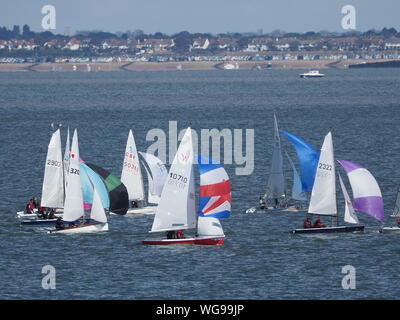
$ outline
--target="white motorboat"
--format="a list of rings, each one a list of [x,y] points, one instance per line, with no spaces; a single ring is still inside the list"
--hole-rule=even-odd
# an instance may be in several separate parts
[[[321,73],[317,70],[311,70],[311,71],[301,74],[300,75],[301,78],[318,78],[323,77],[326,75]]]

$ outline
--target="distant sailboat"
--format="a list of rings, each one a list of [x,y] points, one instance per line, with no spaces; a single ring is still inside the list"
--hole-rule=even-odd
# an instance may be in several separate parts
[[[121,181],[123,182],[127,189],[131,206],[128,210],[126,214],[153,214],[157,206],[149,206],[145,204],[145,197],[143,180],[138,153],[136,147],[135,140],[132,132],[130,129],[127,141],[121,176]],[[150,168],[151,173],[146,170],[149,180],[149,195],[148,202],[157,204],[159,200],[155,198],[159,193],[156,194],[152,193],[155,187],[153,177],[157,174],[155,166],[159,165],[158,158],[145,154],[141,154]],[[166,169],[165,173],[164,180],[166,176]]]
[[[400,232],[400,226],[399,222],[400,214],[400,188],[398,188],[396,200],[394,208],[392,214],[389,216],[393,218],[397,218],[396,220],[398,225],[397,226],[387,227],[382,227],[379,231],[382,233],[387,233]]]
[[[162,191],[161,197],[150,232],[167,232],[167,237],[143,240],[142,244],[154,245],[192,244],[203,245],[220,245],[224,242],[225,236],[218,218],[228,218],[230,214],[231,200],[231,191],[229,178],[225,171],[219,164],[213,163],[211,159],[199,157],[200,184],[199,211],[196,215],[195,202],[195,183],[193,167],[194,159],[191,129],[188,127],[176,153],[168,175],[168,179]],[[196,229],[196,234],[192,236],[175,237],[181,230]]]
[[[296,234],[321,233],[348,232],[363,231],[365,226],[339,226],[339,218],[337,210],[336,189],[336,180],[334,154],[331,131],[325,137],[321,150],[315,179],[312,190],[308,212],[310,214],[335,217],[336,219],[336,226],[329,227],[296,229],[290,232]],[[345,222],[357,224],[359,220],[355,218],[349,219],[356,214],[353,213],[348,205],[349,198],[344,186],[342,183],[342,189],[345,197],[347,214],[345,214]]]
[[[48,148],[45,165],[45,170],[42,188],[41,206],[46,208],[59,209],[64,207],[64,182],[63,161],[61,147],[61,142],[60,129],[57,129],[52,135]],[[36,212],[32,213],[26,213],[23,211],[17,213],[17,217],[21,219],[38,220],[38,216]],[[62,215],[62,213],[56,213],[56,217]]]
[[[264,195],[260,197],[260,208],[253,207],[246,210],[246,213],[267,212],[292,211],[297,211],[301,210],[301,207],[293,205],[289,205],[289,197],[287,197],[285,187],[285,178],[283,168],[283,160],[278,125],[275,113],[274,115],[274,147],[273,149],[272,158],[266,191]],[[290,164],[294,170],[294,186],[295,198],[293,200],[302,200],[303,196],[299,199],[295,199],[300,197],[300,193],[298,189],[298,174],[294,167],[293,162],[289,159]]]

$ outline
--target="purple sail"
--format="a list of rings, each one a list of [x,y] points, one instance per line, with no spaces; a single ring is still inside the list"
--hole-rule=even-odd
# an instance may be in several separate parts
[[[360,165],[344,160],[338,160],[346,172],[348,176],[354,196],[354,208],[359,211],[367,214],[383,222],[384,220],[384,210],[382,194],[377,181],[369,171]]]

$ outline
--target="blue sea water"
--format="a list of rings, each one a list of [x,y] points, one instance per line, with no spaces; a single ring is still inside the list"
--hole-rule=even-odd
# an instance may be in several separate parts
[[[0,164],[0,298],[5,299],[379,299],[397,299],[399,291],[398,263],[400,251],[400,234],[384,235],[378,233],[381,223],[359,212],[360,221],[366,226],[365,234],[347,234],[300,236],[289,235],[289,231],[302,225],[304,213],[244,214],[245,210],[257,204],[259,195],[265,191],[273,145],[273,111],[277,116],[280,128],[303,138],[319,150],[326,132],[332,131],[336,158],[355,162],[369,169],[379,182],[384,198],[387,225],[394,224],[389,215],[393,208],[400,177],[400,145],[398,137],[400,118],[400,69],[336,70],[326,70],[324,79],[299,79],[297,70],[225,71],[57,73],[0,73]],[[138,150],[146,150],[151,144],[145,137],[151,128],[168,129],[169,121],[177,121],[179,131],[190,125],[195,129],[255,129],[254,170],[251,175],[235,175],[236,163],[224,165],[232,182],[232,217],[222,221],[227,241],[220,247],[184,246],[169,247],[143,246],[139,242],[147,237],[154,216],[110,216],[110,232],[102,234],[62,236],[48,234],[41,228],[20,227],[14,212],[22,209],[31,196],[40,196],[51,121],[63,123],[62,131],[63,145],[67,126],[79,129],[80,157],[120,175],[128,130],[133,129]],[[56,290],[42,289],[42,268],[45,264],[56,267]],[[356,290],[342,289],[342,268],[345,264],[356,267]],[[283,148],[296,160],[295,152],[289,142],[282,137]],[[288,190],[292,180],[289,164],[285,163]],[[343,215],[343,199],[338,191],[339,213]]]

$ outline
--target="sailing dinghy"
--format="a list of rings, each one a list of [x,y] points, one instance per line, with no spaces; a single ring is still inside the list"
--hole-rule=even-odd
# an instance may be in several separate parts
[[[304,211],[305,209],[298,205],[289,204],[289,198],[286,194],[285,189],[285,180],[283,168],[283,161],[279,131],[276,115],[274,113],[274,146],[271,165],[270,169],[270,173],[267,184],[267,190],[265,194],[260,197],[260,204],[259,208],[253,207],[246,210],[246,213],[268,213],[286,211]],[[305,201],[304,194],[300,194],[298,187],[298,179],[299,181],[298,173],[289,157],[289,161],[294,171],[294,177],[292,193],[292,200]]]
[[[60,129],[57,129],[52,135],[48,147],[45,166],[44,178],[42,188],[41,206],[47,208],[51,208],[56,210],[55,216],[62,216],[62,210],[64,203],[64,192],[63,161],[61,147],[61,142]],[[17,217],[23,220],[22,223],[27,222],[34,223],[30,220],[38,221],[43,219],[38,219],[38,211],[36,210],[32,213],[27,213],[23,211],[17,212]],[[46,222],[50,223],[56,219],[47,219]]]
[[[157,207],[152,227],[150,233],[160,232],[167,233],[166,237],[142,240],[142,244],[153,245],[193,244],[198,245],[222,245],[225,237],[219,218],[229,218],[231,205],[231,190],[229,177],[224,169],[218,164],[214,163],[211,159],[199,156],[200,188],[198,213],[196,215],[195,202],[194,154],[192,139],[192,131],[188,127],[177,151],[170,169],[166,183],[162,191],[160,202]],[[196,233],[192,236],[187,235],[180,238],[173,236],[187,229],[195,229]]]
[[[108,225],[104,207],[96,187],[94,187],[92,208],[90,214],[90,220],[86,220],[84,208],[84,202],[82,184],[80,173],[80,163],[78,139],[77,130],[75,129],[72,141],[71,152],[69,163],[69,173],[65,199],[63,221],[70,224],[69,226],[59,229],[49,230],[49,233],[61,233],[65,234],[72,233],[90,233],[95,232],[108,231]],[[80,218],[82,222],[78,222]]]
[[[121,180],[126,187],[128,192],[130,207],[127,211],[127,214],[154,214],[156,206],[148,206],[145,202],[144,185],[141,171],[139,158],[132,130],[130,130],[128,136],[122,170],[121,176]],[[150,168],[154,167],[154,170],[150,172],[146,169],[149,180],[149,191],[148,203],[158,204],[158,199],[152,196],[154,195],[150,190],[150,188],[154,188],[154,181],[152,178],[155,172],[154,163],[158,164],[157,160],[160,160],[153,156],[146,154],[142,154]],[[166,177],[166,169],[164,168],[165,173],[164,180]]]
[[[398,219],[400,218],[400,188],[398,188],[396,200],[395,204],[394,209],[390,217],[395,218],[397,218],[397,221],[399,221]],[[400,232],[400,227],[399,222],[398,223],[399,226],[386,227],[382,227],[379,231],[382,233],[395,233]]]
[[[358,220],[355,214],[349,197],[346,189],[340,177],[340,179],[342,190],[346,203],[344,220],[345,222],[355,224],[354,226],[339,226],[339,216],[337,210],[336,187],[336,179],[333,144],[331,131],[325,137],[321,150],[315,179],[312,190],[308,212],[310,214],[332,217],[332,227],[312,228],[308,228],[296,229],[291,231],[292,234],[330,233],[345,232],[360,232],[364,230],[364,226],[358,225]],[[333,218],[336,218],[336,225],[333,225]],[[354,194],[354,187],[352,183],[353,192]]]

